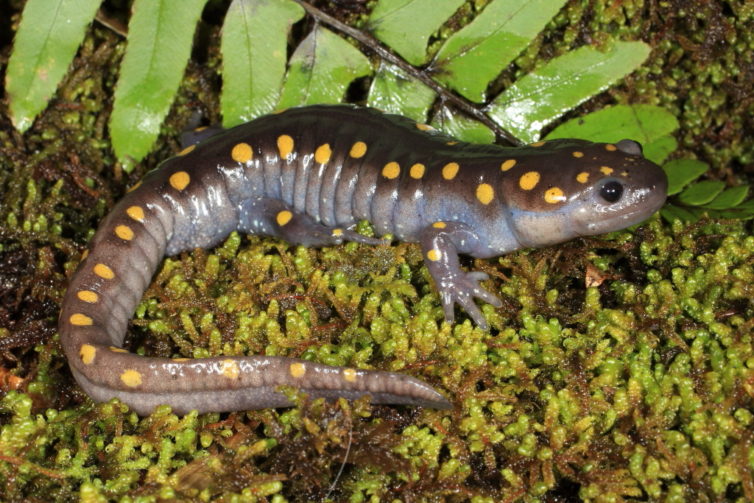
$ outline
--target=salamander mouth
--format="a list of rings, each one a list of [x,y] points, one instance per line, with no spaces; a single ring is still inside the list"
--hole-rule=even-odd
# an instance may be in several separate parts
[[[652,192],[646,197],[640,199],[638,203],[631,205],[632,209],[619,212],[614,214],[604,213],[597,221],[591,222],[586,225],[586,232],[580,236],[593,235],[623,229],[642,222],[650,217],[664,205],[666,197],[662,191],[662,197],[658,197],[656,192]]]

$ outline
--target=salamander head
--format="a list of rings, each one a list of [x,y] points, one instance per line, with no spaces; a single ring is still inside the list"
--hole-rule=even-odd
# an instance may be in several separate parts
[[[598,168],[604,176],[596,178],[594,182],[573,195],[568,203],[573,212],[572,229],[579,235],[595,235],[622,229],[641,222],[659,210],[665,202],[667,195],[667,176],[660,167],[643,157],[640,144],[631,140],[622,140],[615,144],[616,149],[614,157],[621,165],[616,164],[612,171],[603,167]]]
[[[622,140],[614,144],[592,143],[575,140],[555,140],[553,146],[550,160],[539,175],[538,190],[530,190],[527,199],[513,200],[511,211],[522,222],[514,228],[522,245],[541,246],[563,241],[575,237],[601,234],[622,229],[643,221],[663,206],[667,196],[667,177],[660,167],[643,157],[640,144],[631,140]]]

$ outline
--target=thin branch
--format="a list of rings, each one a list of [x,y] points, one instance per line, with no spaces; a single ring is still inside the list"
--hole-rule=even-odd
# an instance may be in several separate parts
[[[498,139],[517,146],[522,145],[521,141],[502,128],[481,110],[467,100],[451,92],[422,71],[407,62],[369,34],[348,25],[314,7],[303,0],[294,0],[306,10],[316,20],[346,34],[372,50],[382,59],[396,66],[431,89],[445,100],[469,116],[477,120],[492,130]]]

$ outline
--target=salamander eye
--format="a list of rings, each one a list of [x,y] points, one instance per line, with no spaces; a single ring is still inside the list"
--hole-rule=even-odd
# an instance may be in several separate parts
[[[620,182],[614,181],[608,181],[600,190],[600,196],[606,201],[610,203],[614,203],[618,201],[621,197],[623,193],[623,186]]]
[[[618,149],[623,152],[630,155],[643,155],[642,147],[641,144],[633,140],[625,139],[620,141],[615,144]]]

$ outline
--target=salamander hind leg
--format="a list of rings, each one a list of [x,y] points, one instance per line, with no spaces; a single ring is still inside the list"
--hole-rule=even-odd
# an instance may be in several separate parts
[[[458,253],[473,253],[479,244],[478,236],[465,224],[453,222],[436,222],[421,232],[420,240],[425,263],[436,284],[444,311],[446,321],[451,322],[455,320],[454,305],[459,304],[479,327],[486,330],[488,323],[473,299],[478,298],[496,307],[501,307],[502,303],[500,299],[480,286],[479,282],[488,279],[487,274],[478,271],[466,272],[460,268]]]
[[[262,199],[255,201],[250,207],[245,208],[241,219],[242,223],[240,230],[248,232],[275,236],[291,243],[312,247],[338,245],[346,241],[352,241],[372,245],[385,244],[386,240],[364,236],[349,228],[326,226],[316,221],[308,215],[291,210],[283,201],[275,199]]]

